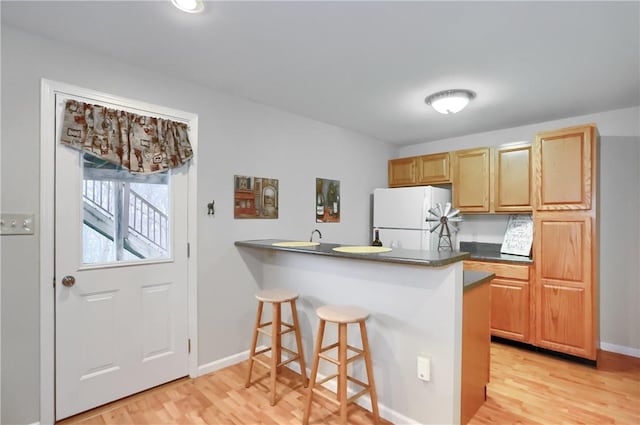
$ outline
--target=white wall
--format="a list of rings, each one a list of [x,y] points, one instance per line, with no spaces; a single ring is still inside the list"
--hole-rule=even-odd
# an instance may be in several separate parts
[[[601,348],[640,357],[640,269],[638,265],[640,256],[640,129],[640,107],[634,107],[483,133],[402,147],[397,151],[397,157],[443,152],[482,146],[489,146],[520,141],[533,141],[536,132],[595,122],[601,134],[599,187],[600,203],[600,274],[600,334]],[[485,242],[501,242],[508,216],[466,215],[457,240],[473,240]]]
[[[232,241],[268,237],[306,239],[315,227],[323,231],[323,241],[365,243],[369,241],[370,194],[373,188],[386,185],[386,162],[395,150],[389,145],[355,133],[233,97],[150,70],[135,67],[5,27],[2,31],[2,211],[38,213],[39,209],[39,100],[40,79],[45,78],[116,95],[199,114],[198,177],[198,258],[199,364],[204,365],[248,349],[255,311],[255,281],[242,272],[246,267]],[[34,236],[2,237],[2,318],[2,424],[36,423],[39,419],[39,235],[37,226]],[[233,220],[233,174],[278,178],[280,185],[280,218],[276,220]],[[315,224],[315,177],[335,178],[341,182],[341,224]],[[216,200],[216,217],[207,216],[205,204]]]

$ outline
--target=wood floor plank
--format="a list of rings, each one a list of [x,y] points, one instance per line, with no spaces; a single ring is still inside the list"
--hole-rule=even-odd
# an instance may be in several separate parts
[[[498,343],[491,343],[491,374],[487,401],[470,421],[469,425],[510,424],[544,425],[551,424],[640,424],[640,360],[611,353],[600,353],[597,368]],[[245,362],[193,379],[181,379],[59,422],[59,425],[163,425],[175,424],[196,425],[251,425],[255,424],[276,425],[297,425],[301,423],[307,390],[300,385],[300,376],[285,368],[278,378],[278,394],[276,407],[271,405],[266,369],[256,364],[255,379],[249,388],[244,387],[249,365]],[[339,416],[335,405],[316,396],[313,402],[310,423],[315,424],[339,424]],[[371,413],[354,404],[349,409],[349,423],[356,425],[372,424]],[[261,374],[266,378],[258,379]]]

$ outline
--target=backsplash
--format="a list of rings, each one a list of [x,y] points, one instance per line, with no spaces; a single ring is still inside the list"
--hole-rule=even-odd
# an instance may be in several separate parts
[[[492,243],[498,243],[502,244],[507,226],[509,214],[485,214],[481,215],[469,214],[463,215],[463,220],[460,224],[458,233],[455,236],[455,246],[459,249],[459,242],[462,241]]]

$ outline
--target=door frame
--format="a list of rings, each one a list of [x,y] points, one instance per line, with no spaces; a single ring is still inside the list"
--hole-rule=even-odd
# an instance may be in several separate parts
[[[40,267],[40,424],[55,424],[55,290],[53,284],[55,269],[55,155],[56,143],[52,143],[51,135],[55,133],[55,118],[56,114],[55,97],[57,93],[89,98],[98,102],[103,102],[150,111],[173,117],[177,120],[187,122],[190,128],[190,141],[195,155],[190,163],[188,173],[188,223],[187,235],[190,251],[188,262],[188,336],[191,342],[188,367],[190,377],[198,376],[197,291],[197,160],[198,114],[191,113],[99,92],[47,79],[41,79],[40,120],[40,247],[39,251]]]

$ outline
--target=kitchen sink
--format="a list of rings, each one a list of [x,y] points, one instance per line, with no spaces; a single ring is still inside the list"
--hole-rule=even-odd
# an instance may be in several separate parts
[[[393,250],[389,247],[371,246],[339,246],[341,247],[332,248],[334,251],[346,253],[356,253],[361,254],[378,253],[389,252]]]
[[[283,242],[278,242],[272,243],[273,246],[284,247],[306,247],[317,246],[321,243],[318,242],[300,241],[281,241]]]

